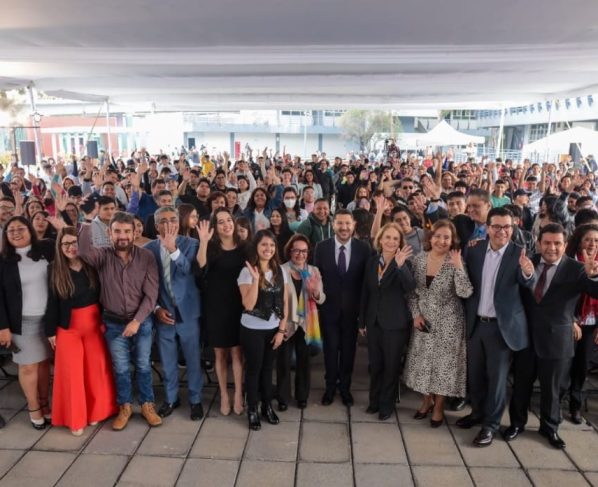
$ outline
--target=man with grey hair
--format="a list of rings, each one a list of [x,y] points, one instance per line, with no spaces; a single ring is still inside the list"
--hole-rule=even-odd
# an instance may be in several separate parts
[[[164,374],[166,399],[157,413],[162,417],[167,417],[179,406],[178,357],[177,336],[186,362],[191,420],[199,420],[204,416],[201,402],[202,384],[202,376],[200,362],[200,334],[199,330],[200,302],[199,290],[196,284],[193,269],[199,245],[196,239],[178,235],[179,227],[179,214],[174,206],[164,206],[153,212],[158,238],[144,246],[153,253],[157,264],[160,284],[159,289],[158,304],[154,312],[157,335],[157,341]]]

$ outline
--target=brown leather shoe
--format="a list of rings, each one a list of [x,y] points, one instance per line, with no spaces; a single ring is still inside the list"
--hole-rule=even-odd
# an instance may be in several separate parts
[[[127,425],[130,418],[132,414],[132,408],[131,404],[127,403],[120,406],[120,410],[118,415],[113,421],[112,425],[112,429],[118,431],[123,430]]]
[[[150,402],[147,402],[141,405],[141,412],[142,416],[146,419],[147,423],[152,427],[158,426],[162,424],[162,420],[156,412],[154,403]]]

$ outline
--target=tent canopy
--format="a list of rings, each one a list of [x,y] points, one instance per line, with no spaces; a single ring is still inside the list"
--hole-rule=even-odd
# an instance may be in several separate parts
[[[485,138],[481,136],[475,136],[466,134],[458,131],[444,120],[443,120],[428,132],[420,135],[417,139],[418,145],[458,146],[467,145],[471,143],[478,144],[484,144]]]
[[[33,82],[41,90],[87,100],[91,97],[110,98],[110,103],[142,110],[207,110],[283,108],[475,108],[524,103],[597,91],[598,67],[598,3],[594,0],[559,2],[508,0],[452,0],[406,0],[395,5],[385,0],[305,0],[297,3],[289,0],[219,1],[215,2],[138,0],[75,1],[3,0],[0,18],[0,89]]]
[[[582,154],[598,154],[598,132],[584,127],[574,127],[568,130],[557,132],[536,141],[523,147],[523,153],[527,155],[535,153],[541,155],[547,153],[555,155],[562,154],[568,154],[572,143],[580,144]]]

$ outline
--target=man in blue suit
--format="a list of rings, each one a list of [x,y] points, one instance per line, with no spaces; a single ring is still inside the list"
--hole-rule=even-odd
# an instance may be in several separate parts
[[[162,417],[168,417],[180,404],[178,394],[179,390],[178,373],[178,337],[187,368],[188,389],[192,420],[199,420],[204,416],[201,402],[202,380],[199,340],[200,295],[192,270],[200,243],[195,239],[178,235],[179,225],[178,211],[170,205],[159,209],[153,214],[159,238],[144,246],[153,253],[158,265],[160,279],[158,305],[155,312],[158,346],[163,368],[166,393],[166,400],[157,413]]]

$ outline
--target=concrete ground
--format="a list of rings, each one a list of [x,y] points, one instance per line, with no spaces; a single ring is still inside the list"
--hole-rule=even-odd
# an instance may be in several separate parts
[[[222,417],[219,413],[219,400],[214,387],[206,387],[204,401],[207,416],[200,422],[189,421],[187,406],[181,407],[158,428],[150,429],[137,413],[123,432],[112,432],[110,422],[87,428],[83,437],[73,437],[65,428],[51,428],[38,432],[29,425],[24,400],[17,383],[0,379],[0,412],[9,423],[0,432],[0,486],[173,486],[326,486],[478,486],[598,486],[598,435],[594,425],[598,425],[598,397],[589,401],[588,425],[576,426],[565,419],[560,431],[568,447],[563,451],[554,450],[537,432],[538,419],[535,414],[530,417],[529,430],[509,445],[499,438],[488,448],[478,449],[470,443],[478,430],[462,430],[454,426],[455,420],[468,412],[447,412],[445,426],[432,430],[428,420],[417,421],[411,418],[420,401],[416,393],[404,391],[394,417],[383,423],[364,412],[367,402],[367,352],[359,346],[354,385],[355,406],[348,410],[338,399],[328,408],[319,404],[323,389],[323,367],[320,359],[313,366],[312,389],[308,407],[302,412],[292,404],[287,412],[279,414],[282,422],[275,427],[264,423],[260,432],[249,432],[245,416]],[[598,387],[598,376],[592,376],[593,387]],[[157,393],[161,398],[162,390],[158,386]]]

